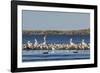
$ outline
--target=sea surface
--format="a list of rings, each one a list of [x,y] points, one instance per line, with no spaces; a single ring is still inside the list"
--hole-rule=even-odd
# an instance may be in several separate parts
[[[49,61],[58,60],[56,61],[61,60],[77,60],[86,59],[90,59],[90,50],[54,50],[56,51],[48,50],[22,50],[22,62],[30,62],[45,61]],[[46,37],[46,43],[49,44],[53,43],[52,44],[54,43],[57,44],[57,43],[60,44],[64,43],[65,45],[65,43],[69,44],[71,37],[74,44],[75,42],[76,44],[79,43],[81,43],[81,42],[83,38],[86,43],[90,43],[90,36],[88,35],[73,35],[75,36],[69,35],[49,35],[47,36]],[[22,39],[23,43],[24,44],[28,42],[26,41],[29,41],[33,43],[35,42],[34,39],[37,39],[38,43],[43,43],[44,39],[43,40],[44,36],[45,35],[23,35]]]
[[[69,42],[71,38],[74,40],[71,40],[75,43],[81,43],[81,42],[83,38],[85,42],[88,43],[90,42],[90,35],[47,35],[46,38],[46,42],[50,44],[53,43],[69,43]],[[23,35],[23,37],[22,38],[24,39],[22,39],[23,43],[27,43],[27,41],[29,41],[33,43],[36,41],[33,39],[37,39],[38,43],[43,43],[44,39],[44,36],[46,35]]]

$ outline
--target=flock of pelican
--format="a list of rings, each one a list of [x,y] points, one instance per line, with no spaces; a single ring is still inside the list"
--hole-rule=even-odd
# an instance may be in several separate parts
[[[23,49],[27,49],[40,50],[68,50],[66,49],[71,50],[69,49],[74,50],[78,49],[81,50],[90,49],[90,44],[89,43],[85,43],[84,39],[82,39],[81,43],[76,44],[74,43],[73,42],[72,38],[70,39],[69,44],[64,43],[66,44],[47,44],[46,41],[46,36],[44,36],[44,40],[43,43],[38,43],[37,39],[35,37],[34,41],[36,42],[32,43],[29,41],[25,44],[23,44]]]

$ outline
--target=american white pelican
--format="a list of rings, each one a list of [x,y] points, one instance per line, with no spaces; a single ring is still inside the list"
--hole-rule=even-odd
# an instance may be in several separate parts
[[[83,38],[81,44],[82,42],[82,49],[84,49],[88,46],[87,45],[84,41],[84,40]]]
[[[70,39],[70,43],[69,47],[72,47],[77,48],[77,45],[76,44],[72,42],[72,38]]]
[[[46,45],[46,36],[44,36],[44,40],[43,45]]]
[[[72,37],[70,40],[70,45],[72,45],[70,46],[75,45],[72,41]]]
[[[32,44],[29,40],[27,43],[28,48],[31,48],[32,46]]]
[[[87,45],[84,41],[84,39],[82,39],[82,45],[86,46]]]
[[[36,37],[34,40],[35,40],[34,46],[37,46],[38,44]]]

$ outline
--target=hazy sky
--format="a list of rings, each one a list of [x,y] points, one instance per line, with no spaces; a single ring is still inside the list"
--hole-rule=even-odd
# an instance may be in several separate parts
[[[80,13],[70,12],[72,13],[66,12],[56,12],[50,11],[52,12],[48,11],[50,12],[46,11],[42,11],[28,10],[24,10],[22,11],[22,15],[23,19],[22,17],[23,30],[75,30],[82,29],[86,29],[90,27],[90,14],[88,13]]]

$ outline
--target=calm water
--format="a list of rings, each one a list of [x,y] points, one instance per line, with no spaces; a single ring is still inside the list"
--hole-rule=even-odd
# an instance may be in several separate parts
[[[69,35],[50,35],[46,36],[47,43],[69,43],[70,39],[72,38],[74,43],[80,43],[82,40],[83,38],[87,44],[88,43],[90,42],[90,36],[88,35],[83,35],[85,36],[81,35],[73,35],[75,36]],[[37,39],[38,43],[42,43],[43,41],[43,39],[44,35],[23,35],[23,43],[27,43],[27,41],[31,41],[33,44],[35,42],[34,39]]]
[[[79,51],[73,50],[68,51],[70,50],[59,50],[61,51],[57,50],[53,51],[41,50],[23,50],[22,53],[22,61],[25,62],[29,62],[34,61],[32,62],[39,61],[43,61],[58,60],[75,60],[79,59],[77,60],[82,59],[89,59],[90,57],[90,50],[77,50]],[[69,43],[70,39],[72,38],[74,43],[81,43],[81,42],[83,38],[85,42],[88,43],[90,42],[90,36],[88,35],[83,36],[81,35],[73,35],[75,36],[67,35],[50,35],[46,37],[47,44],[48,42],[49,44],[52,43]],[[38,43],[42,43],[43,41],[43,39],[44,35],[24,35],[23,38],[23,43],[27,43],[27,41],[31,41],[33,44],[35,42],[34,39],[37,39]],[[50,52],[47,54],[42,54],[45,52]]]

